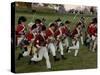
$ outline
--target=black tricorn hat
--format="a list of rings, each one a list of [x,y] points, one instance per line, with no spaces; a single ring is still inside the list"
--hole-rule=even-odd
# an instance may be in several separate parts
[[[65,24],[70,24],[71,22],[67,20],[66,22],[65,20]]]
[[[61,19],[59,18],[56,20],[54,21],[57,22],[61,21]]]
[[[26,20],[26,17],[22,16],[20,16],[18,20],[18,24],[20,24],[22,22],[26,22],[27,18]]]
[[[51,22],[50,27],[55,26],[55,25],[56,24],[52,23]]]
[[[36,23],[41,23],[41,20],[40,19],[36,19],[35,22]]]

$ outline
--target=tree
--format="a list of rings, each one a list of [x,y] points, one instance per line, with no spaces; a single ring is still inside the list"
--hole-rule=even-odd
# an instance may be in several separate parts
[[[90,10],[91,14],[94,14],[94,7],[91,7]]]

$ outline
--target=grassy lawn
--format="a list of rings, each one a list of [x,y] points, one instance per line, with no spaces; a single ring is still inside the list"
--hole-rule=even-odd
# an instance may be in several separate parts
[[[94,53],[88,50],[88,48],[85,48],[87,47],[81,45],[81,47],[79,53],[77,57],[74,57],[73,52],[72,50],[72,53],[66,53],[65,51],[65,57],[67,58],[66,60],[62,60],[55,62],[54,62],[52,57],[50,54],[50,60],[52,65],[52,69],[53,71],[66,70],[82,69],[96,68],[97,66],[97,54],[95,51]],[[16,19],[15,23],[17,24],[18,17],[21,16],[25,16],[27,19],[27,23],[25,24],[27,24],[31,21],[33,21],[33,23],[36,18],[40,18],[40,19],[44,17],[46,19],[46,23],[47,25],[51,22],[58,18],[61,18],[63,22],[67,20],[70,20],[71,22],[70,26],[71,30],[75,27],[75,24],[79,21],[80,15],[77,15],[75,19],[73,19],[75,15],[73,14],[68,14],[62,15],[64,14],[60,15],[62,14],[48,14],[34,13],[36,14],[28,13],[16,13]],[[38,72],[49,71],[46,68],[45,60],[43,59],[44,60],[40,62],[35,65],[34,64],[28,65],[29,57],[25,57],[20,60],[21,61],[16,60],[16,72],[21,72],[19,73],[26,72]],[[86,25],[88,25],[88,24],[94,16],[92,15],[84,15],[86,21]],[[19,48],[16,48],[15,55],[16,53],[16,58],[18,57],[18,53],[20,52]]]

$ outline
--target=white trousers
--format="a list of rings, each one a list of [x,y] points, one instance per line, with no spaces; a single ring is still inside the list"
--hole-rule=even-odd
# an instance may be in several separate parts
[[[63,49],[64,51],[63,44],[60,40],[59,45],[59,47],[61,55],[64,55]]]
[[[66,47],[66,49],[69,45],[68,37],[66,37],[64,41],[64,43]]]
[[[69,47],[69,52],[71,50],[75,50],[74,56],[78,56],[77,55],[79,51],[79,41],[77,41],[76,44],[72,45],[74,46]],[[73,40],[73,42],[74,42],[74,41]]]
[[[90,47],[91,45],[90,50],[92,50],[94,53],[96,48],[97,42],[97,38],[96,37],[92,35],[91,38],[92,39],[90,45]]]
[[[31,48],[31,46],[28,46],[27,49],[27,51],[24,51],[23,56],[29,56]],[[36,57],[37,55],[36,50],[37,52],[37,48],[33,46],[32,50],[32,54],[33,54],[35,55],[32,55]]]
[[[56,56],[56,49],[54,44],[53,43],[49,43],[48,45],[48,49],[49,49],[53,56]]]
[[[94,42],[92,51],[95,52],[95,50],[97,46],[97,39],[95,39]]]
[[[41,47],[41,50],[40,48],[38,55],[40,56],[36,58],[36,57],[31,58],[31,61],[41,61],[43,58],[44,57],[46,61],[46,65],[48,69],[51,68],[51,64],[49,59],[48,52],[46,47]]]
[[[29,51],[24,51],[23,56],[28,56],[29,55]]]
[[[96,37],[92,35],[91,38],[93,41],[96,40]]]
[[[17,42],[18,40],[17,45],[19,45],[23,38],[24,37],[18,37]]]
[[[83,37],[83,36],[80,37],[81,42],[82,46],[84,44]]]

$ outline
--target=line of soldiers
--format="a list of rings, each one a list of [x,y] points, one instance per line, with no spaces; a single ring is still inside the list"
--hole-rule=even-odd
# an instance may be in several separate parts
[[[97,18],[94,18],[90,24],[89,24],[86,32],[85,33],[86,36],[83,38],[83,33],[83,29],[86,28],[84,25],[83,21],[78,22],[75,27],[72,31],[70,30],[69,26],[71,22],[67,20],[67,21],[64,22],[66,23],[62,23],[60,18],[51,23],[50,23],[48,27],[45,26],[45,21],[47,21],[43,18],[42,20],[38,19],[35,20],[35,23],[29,23],[27,27],[28,31],[26,33],[26,27],[25,23],[27,20],[24,16],[20,16],[18,20],[18,25],[16,27],[16,44],[19,48],[20,46],[20,52],[18,58],[19,61],[22,57],[31,56],[31,58],[29,62],[30,65],[33,61],[35,63],[42,60],[43,58],[44,57],[46,61],[47,69],[51,69],[51,64],[49,56],[48,52],[49,53],[51,53],[54,59],[54,61],[58,61],[61,59],[57,57],[57,50],[60,54],[62,59],[64,60],[66,59],[64,55],[64,51],[67,51],[65,52],[70,53],[72,49],[73,50],[75,51],[74,56],[77,56],[79,52],[80,48],[80,41],[78,40],[81,40],[81,44],[84,45],[86,45],[91,50],[94,52],[95,52],[97,44]],[[72,41],[72,45],[70,47],[69,42],[69,37]],[[84,39],[86,40],[84,41],[83,39]]]

